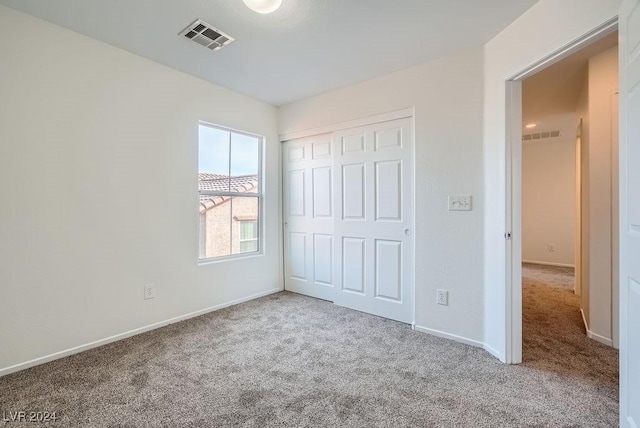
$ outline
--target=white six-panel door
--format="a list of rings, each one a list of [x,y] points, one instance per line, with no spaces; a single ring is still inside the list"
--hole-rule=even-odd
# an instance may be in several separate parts
[[[334,187],[336,216],[334,228],[336,270],[339,274],[336,279],[336,286],[334,302],[339,305],[396,320],[409,323],[413,321],[413,214],[412,121],[408,118],[336,132],[333,136],[336,180]]]
[[[620,426],[636,428],[640,426],[640,2],[636,0],[625,0],[621,7],[619,17],[620,45],[620,199],[620,364]]]
[[[287,290],[332,301],[339,305],[396,320],[409,323],[413,321],[413,145],[412,119],[406,118],[286,142],[283,146],[284,177],[285,263],[285,286]]]
[[[333,255],[333,226],[334,220],[332,134],[326,134],[286,142],[283,146],[284,182],[283,196],[284,202],[285,289],[318,298],[333,301],[334,268]]]

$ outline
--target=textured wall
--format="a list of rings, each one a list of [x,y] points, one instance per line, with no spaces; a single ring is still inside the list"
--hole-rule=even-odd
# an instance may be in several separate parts
[[[482,185],[482,50],[478,48],[451,55],[438,60],[281,107],[279,111],[280,133],[287,133],[403,109],[415,107],[415,220],[415,299],[416,305],[415,320],[418,327],[459,337],[475,342],[482,341],[482,267],[483,214],[484,208]],[[451,212],[447,210],[448,195],[473,195],[473,212]],[[449,306],[436,305],[436,291],[439,287],[450,290]]]
[[[523,260],[544,263],[574,266],[576,214],[575,138],[561,140],[555,139],[523,143],[522,170],[522,216]],[[548,245],[553,245],[553,251],[549,250]]]
[[[0,182],[4,184],[0,210],[0,286],[2,303],[0,329],[0,374],[18,368],[24,363],[78,347],[131,332],[169,319],[281,288],[279,149],[275,108],[21,13],[0,6],[0,94]],[[198,266],[198,120],[265,136],[266,253],[262,256]],[[157,298],[143,301],[143,284],[155,283]]]

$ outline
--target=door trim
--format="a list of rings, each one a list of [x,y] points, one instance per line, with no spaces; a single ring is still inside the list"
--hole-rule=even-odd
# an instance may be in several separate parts
[[[506,239],[505,288],[506,293],[505,306],[505,340],[506,348],[505,363],[510,364],[518,364],[522,362],[522,327],[521,238],[522,208],[521,204],[522,154],[522,81],[528,77],[550,66],[567,57],[586,46],[612,33],[618,29],[618,17],[616,16],[537,61],[505,81],[506,89],[506,161],[505,185],[506,195],[506,216],[505,233],[511,233],[511,239]]]
[[[602,24],[537,61],[526,68],[509,79],[511,81],[521,81],[531,76],[578,51],[584,47],[616,31],[618,27],[618,16],[608,20]]]
[[[303,130],[290,132],[279,136],[280,142],[282,143],[290,140],[309,137],[322,134],[331,133],[336,131],[365,126],[400,119],[415,118],[414,107],[393,111],[357,119],[340,122],[319,127]],[[414,152],[415,155],[415,147]]]

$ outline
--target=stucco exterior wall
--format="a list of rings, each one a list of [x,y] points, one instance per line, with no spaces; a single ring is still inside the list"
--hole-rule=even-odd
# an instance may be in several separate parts
[[[210,209],[201,215],[201,233],[204,238],[204,242],[201,248],[200,258],[210,258],[223,256],[240,253],[240,224],[242,220],[258,220],[259,205],[257,197],[236,197]]]

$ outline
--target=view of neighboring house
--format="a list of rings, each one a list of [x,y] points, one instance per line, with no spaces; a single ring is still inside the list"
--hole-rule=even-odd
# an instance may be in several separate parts
[[[200,259],[204,259],[235,254],[245,253],[258,251],[258,228],[259,198],[255,196],[206,195],[202,192],[249,193],[256,193],[258,189],[258,175],[250,175],[230,176],[221,174],[199,173],[199,186],[200,196],[199,211],[200,215],[199,254]]]

